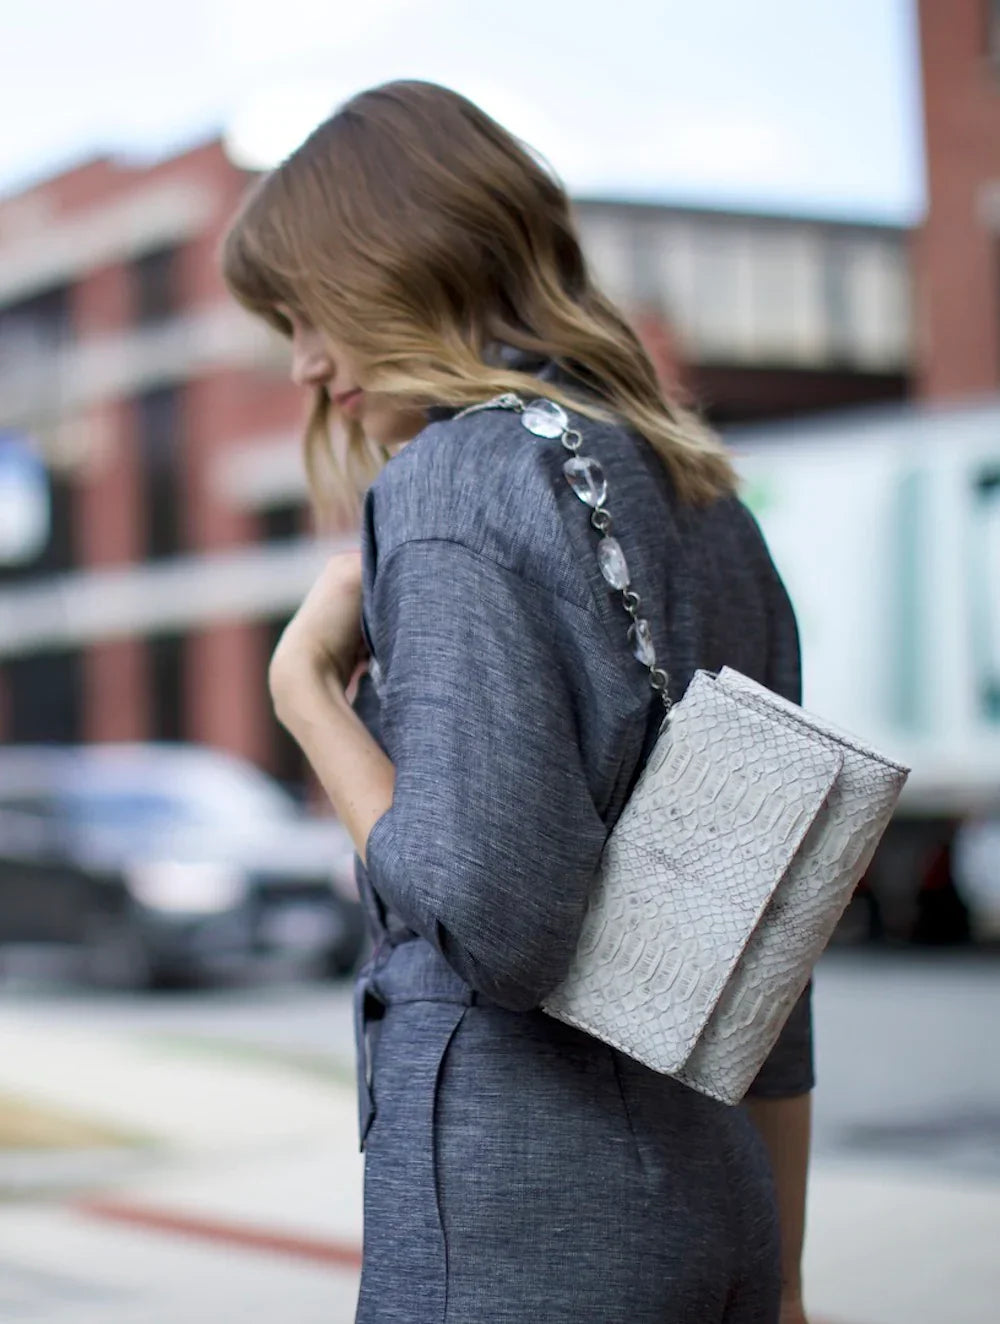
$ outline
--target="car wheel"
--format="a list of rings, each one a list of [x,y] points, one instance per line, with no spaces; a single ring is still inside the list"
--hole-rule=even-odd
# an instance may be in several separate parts
[[[82,948],[82,972],[87,982],[98,988],[137,991],[150,989],[159,985],[160,973],[142,936],[127,916],[99,915],[90,918],[87,923]]]

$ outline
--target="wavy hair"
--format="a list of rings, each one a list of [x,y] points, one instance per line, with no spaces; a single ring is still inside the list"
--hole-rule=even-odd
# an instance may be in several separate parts
[[[668,468],[680,499],[702,505],[737,488],[733,466],[723,445],[694,411],[665,395],[651,360],[625,317],[596,287],[582,252],[565,190],[535,154],[465,97],[437,84],[408,80],[392,82],[357,94],[315,129],[295,151],[251,185],[221,241],[220,264],[225,284],[238,302],[289,338],[293,329],[277,304],[354,350],[363,366],[362,384],[412,407],[465,406],[504,391],[538,394],[538,379],[497,362],[490,348],[505,344],[555,361],[582,384],[578,395],[546,382],[545,394],[594,418],[621,417],[648,441]],[[318,511],[356,500],[389,455],[351,420],[332,430],[334,406],[321,386],[306,424],[304,454],[313,502]]]

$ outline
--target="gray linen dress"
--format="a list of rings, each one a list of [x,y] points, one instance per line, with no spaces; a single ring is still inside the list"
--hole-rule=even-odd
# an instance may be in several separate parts
[[[654,739],[662,708],[624,637],[629,618],[599,571],[589,513],[562,477],[562,445],[533,437],[510,412],[480,412],[459,420],[441,408],[427,427],[386,465],[366,494],[362,531],[363,625],[374,660],[359,687],[354,708],[396,766],[393,804],[374,824],[357,877],[375,945],[355,984],[360,1144],[365,1153],[364,1244],[357,1324],[774,1324],[779,1310],[779,1245],[775,1192],[765,1149],[745,1110],[710,1099],[543,1013],[538,1004],[567,970],[600,852]],[[736,497],[698,511],[679,505],[663,466],[646,442],[624,426],[571,416],[609,478],[608,506],[676,699],[697,667],[733,666],[795,701],[801,699],[798,636],[791,606],[755,521]],[[810,984],[749,1092],[773,1098],[805,1093],[814,1085]],[[570,380],[554,364],[515,359],[545,382]]]

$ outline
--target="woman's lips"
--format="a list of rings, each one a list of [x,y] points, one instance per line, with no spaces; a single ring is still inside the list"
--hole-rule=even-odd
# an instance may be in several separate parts
[[[358,388],[333,397],[334,401],[338,408],[348,413],[354,413],[363,393],[362,389]]]

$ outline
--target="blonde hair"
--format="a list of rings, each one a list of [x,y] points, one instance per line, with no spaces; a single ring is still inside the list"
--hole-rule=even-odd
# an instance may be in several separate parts
[[[445,87],[419,81],[397,81],[362,92],[344,104],[277,167],[253,183],[223,238],[220,257],[222,276],[236,300],[288,337],[293,331],[279,304],[351,349],[364,365],[364,385],[417,409],[434,405],[465,406],[504,391],[539,395],[535,376],[490,362],[490,347],[502,343],[555,361],[582,383],[580,396],[546,381],[544,394],[597,419],[618,415],[646,439],[665,463],[681,500],[702,505],[737,488],[727,450],[693,411],[665,396],[652,362],[623,314],[596,288],[584,259],[564,189],[533,153],[470,101]],[[319,387],[307,425],[303,447],[312,496],[318,512],[357,497],[385,461],[388,452],[365,437],[355,421],[345,426],[346,446],[337,451],[331,433],[333,404]]]

